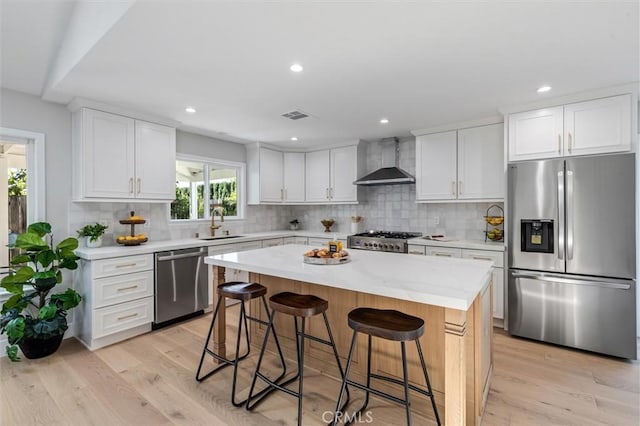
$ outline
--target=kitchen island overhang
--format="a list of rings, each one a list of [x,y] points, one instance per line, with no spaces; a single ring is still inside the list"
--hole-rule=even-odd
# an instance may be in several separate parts
[[[341,357],[346,357],[352,332],[347,325],[347,314],[353,308],[363,306],[397,310],[425,319],[425,335],[421,338],[438,404],[445,411],[445,424],[479,424],[487,395],[492,364],[491,347],[491,262],[466,259],[456,259],[350,250],[351,262],[339,265],[314,265],[302,263],[302,255],[309,247],[301,245],[287,245],[205,257],[205,262],[213,266],[213,290],[215,295],[216,286],[224,281],[225,267],[251,272],[250,279],[266,286],[270,295],[284,291],[314,294],[329,301],[329,317]],[[388,374],[398,374],[399,358],[394,355],[397,350],[392,342],[378,341],[374,346],[373,369]],[[222,315],[214,330],[214,349],[224,353],[226,320]],[[330,360],[322,350],[311,348],[310,366],[320,368]],[[293,329],[278,330],[289,349],[295,348]],[[258,303],[248,306],[254,314],[266,319],[266,314]],[[264,328],[256,324],[250,332],[258,338],[252,342],[259,342]],[[356,375],[362,375],[365,362],[358,362],[354,371]],[[422,405],[422,399],[412,396],[415,400],[414,409]],[[417,359],[411,359],[410,369],[419,367]],[[310,329],[321,334],[321,327],[316,328],[311,321]],[[358,350],[359,357],[367,351]],[[410,377],[421,377],[414,373]]]

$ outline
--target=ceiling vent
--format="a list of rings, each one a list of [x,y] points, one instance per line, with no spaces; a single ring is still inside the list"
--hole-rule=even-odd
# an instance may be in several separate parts
[[[293,120],[296,120],[304,118],[309,117],[309,115],[305,113],[300,111],[295,110],[293,111],[287,112],[282,114],[283,117]]]

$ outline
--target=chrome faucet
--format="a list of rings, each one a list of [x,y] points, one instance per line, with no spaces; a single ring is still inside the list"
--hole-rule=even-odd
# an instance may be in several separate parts
[[[223,210],[222,206],[214,206],[211,211],[211,227],[210,225],[211,236],[214,237],[215,235],[215,231],[220,228],[221,228],[222,225],[216,225],[215,222],[215,215],[216,211],[217,211],[220,217],[220,222],[224,222],[224,217]]]

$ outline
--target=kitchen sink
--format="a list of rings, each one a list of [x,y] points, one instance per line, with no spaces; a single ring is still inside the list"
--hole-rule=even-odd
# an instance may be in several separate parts
[[[244,237],[241,235],[223,235],[221,236],[215,236],[201,237],[198,239],[203,240],[217,240],[228,239]]]

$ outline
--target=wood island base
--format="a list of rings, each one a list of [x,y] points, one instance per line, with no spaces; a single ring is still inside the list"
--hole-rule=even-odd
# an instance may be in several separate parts
[[[347,314],[356,307],[370,307],[380,309],[393,309],[421,318],[425,321],[425,332],[421,339],[421,343],[440,416],[447,425],[480,425],[488,392],[492,368],[491,283],[479,294],[467,311],[458,310],[315,284],[266,275],[251,273],[250,280],[264,285],[268,290],[268,296],[284,291],[315,295],[329,301],[327,315],[344,367],[352,335],[352,329],[347,326]],[[399,343],[373,337],[372,348],[372,373],[390,376],[402,380],[402,368]],[[338,376],[330,347],[308,340],[305,347],[305,364],[333,377]],[[295,334],[292,318],[285,315],[277,315],[275,325],[285,356],[291,360],[295,360]],[[360,333],[354,354],[349,377],[363,383],[366,373],[366,352],[367,336]],[[415,345],[408,341],[406,345],[410,383],[426,388]],[[411,396],[413,410],[428,417],[434,418],[429,399],[412,391]],[[214,348],[224,353],[226,340],[225,331],[226,323],[223,309],[214,331]],[[321,316],[308,319],[306,332],[325,339],[326,333]],[[260,346],[264,336],[265,326],[250,322],[251,345]],[[248,305],[252,315],[268,321],[268,316],[259,300],[254,300]],[[217,284],[223,282],[225,267],[213,265],[214,295]],[[374,385],[382,390],[397,394],[400,388],[377,380]],[[269,350],[275,350],[271,340]]]

